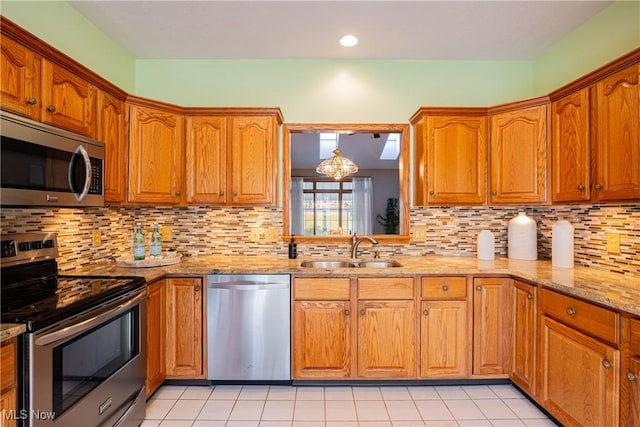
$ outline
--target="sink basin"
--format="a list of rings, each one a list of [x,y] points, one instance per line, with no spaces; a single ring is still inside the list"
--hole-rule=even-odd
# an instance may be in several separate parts
[[[399,267],[402,265],[394,260],[361,260],[355,259],[353,260],[306,260],[301,263],[301,267],[312,268],[325,268],[329,269],[336,268],[380,268]]]
[[[401,264],[394,260],[368,260],[366,261],[357,261],[357,267],[362,268],[384,268],[397,267],[401,267]]]
[[[342,261],[330,260],[306,260],[301,263],[301,267],[316,268],[349,268],[356,267],[356,264],[346,260]]]

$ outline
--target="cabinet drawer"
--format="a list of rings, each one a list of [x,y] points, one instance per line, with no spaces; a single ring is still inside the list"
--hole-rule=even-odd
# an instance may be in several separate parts
[[[402,277],[398,278],[390,277],[385,277],[381,278],[362,278],[358,279],[358,299],[384,299],[389,300],[410,299],[414,299],[414,287],[413,278],[409,277]]]
[[[314,278],[295,278],[293,288],[295,300],[350,300],[350,279],[346,278],[334,278],[316,277]]]
[[[542,312],[563,322],[568,325],[611,343],[617,344],[619,339],[619,316],[616,312],[546,289],[542,289],[540,294],[541,300],[541,308]]]
[[[0,377],[0,389],[2,391],[15,385],[16,381],[17,366],[16,359],[16,339],[10,339],[10,340],[3,342],[0,348],[0,370],[2,374]]]
[[[422,299],[427,300],[436,300],[456,298],[465,298],[467,294],[467,282],[466,277],[423,277],[421,284],[422,294]]]
[[[630,319],[630,350],[632,354],[640,354],[640,320],[636,319]]]

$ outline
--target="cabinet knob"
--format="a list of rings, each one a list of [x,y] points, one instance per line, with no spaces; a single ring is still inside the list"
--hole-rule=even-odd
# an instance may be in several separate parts
[[[605,369],[609,369],[613,366],[612,365],[608,360],[604,360],[602,363],[602,365]]]
[[[200,287],[201,286],[197,285],[194,287],[194,291],[196,292],[199,292],[200,291]]]
[[[482,287],[480,286],[476,286],[476,291],[481,291],[482,289]]]
[[[344,316],[350,316],[350,311],[348,310],[344,310]]]
[[[450,289],[449,288],[447,285],[443,285],[442,288],[443,291],[446,292]]]
[[[532,294],[527,294],[527,298],[528,300],[532,300],[534,298]]]
[[[599,190],[603,188],[603,185],[599,183],[595,184],[594,188],[597,190]]]
[[[435,191],[431,190],[430,192],[429,190],[429,195],[433,196],[435,193]]]
[[[424,310],[423,313],[424,316],[428,316],[429,314],[429,310]]]
[[[152,299],[152,295],[148,295],[148,300],[151,301]]]
[[[176,191],[175,194],[176,196],[180,196],[181,194],[181,192],[180,191]]]
[[[220,196],[224,196],[225,192],[224,191],[220,191],[219,194]]]
[[[491,191],[491,194],[494,196],[498,195],[497,194],[497,192],[498,191],[495,190]]]
[[[572,308],[570,307],[566,309],[566,311],[567,315],[571,316],[575,315],[576,311]]]
[[[635,381],[637,380],[637,376],[631,372],[628,372],[626,376],[629,381]]]
[[[234,198],[235,197],[239,194],[235,191],[233,193]]]
[[[582,184],[579,184],[577,187],[577,188],[579,191],[583,191],[585,188],[586,187]]]
[[[362,308],[359,312],[360,316],[365,316],[365,310],[363,309]]]
[[[56,107],[54,105],[51,105],[47,106],[46,110],[49,112],[54,112],[56,111]]]
[[[26,99],[26,104],[29,105],[36,105],[37,103],[37,102],[36,98],[31,97]]]

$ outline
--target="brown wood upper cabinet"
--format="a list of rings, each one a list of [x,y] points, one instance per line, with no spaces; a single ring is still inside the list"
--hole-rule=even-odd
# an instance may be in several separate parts
[[[105,164],[104,195],[106,203],[119,203],[126,200],[126,185],[127,169],[126,146],[126,110],[124,102],[103,91],[98,91],[97,102],[97,139],[105,144]]]
[[[129,105],[129,174],[128,201],[133,203],[180,204],[182,200],[182,188],[183,152],[184,148],[183,121],[182,115],[155,108],[145,106]]]
[[[1,36],[0,41],[0,101],[2,108],[35,120],[40,120],[42,100],[41,80],[42,72],[42,58],[27,48],[6,36]]]
[[[520,204],[543,203],[547,202],[548,136],[548,97],[541,97],[531,100],[490,109],[490,200],[492,204]]]
[[[593,195],[595,201],[634,199],[640,198],[640,86],[639,82],[640,70],[640,64],[634,64],[602,80],[595,84],[593,100],[594,110],[593,137],[595,153],[596,173],[594,178]]]
[[[439,108],[422,108],[410,120],[414,126],[416,159],[415,166],[418,176],[416,183],[416,205],[438,204],[481,205],[486,202],[487,138],[487,109],[479,108],[453,108],[449,109]]]
[[[254,109],[254,115],[247,115],[237,111],[228,111],[225,116],[215,115],[205,116],[187,115],[186,128],[186,202],[192,204],[275,205],[277,167],[276,163],[277,151],[277,130],[282,120],[279,110],[261,115]]]

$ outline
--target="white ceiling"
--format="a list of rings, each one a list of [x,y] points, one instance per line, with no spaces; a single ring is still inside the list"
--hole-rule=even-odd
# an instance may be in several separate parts
[[[504,0],[500,1],[364,0],[349,1],[331,0],[300,0],[290,1],[272,0],[140,1],[83,0],[68,2],[100,29],[138,59],[336,59],[343,58],[366,59],[444,60],[532,60],[556,42],[609,5],[612,1],[582,0],[528,1]],[[361,41],[355,48],[343,48],[337,40],[346,33],[354,33]]]

